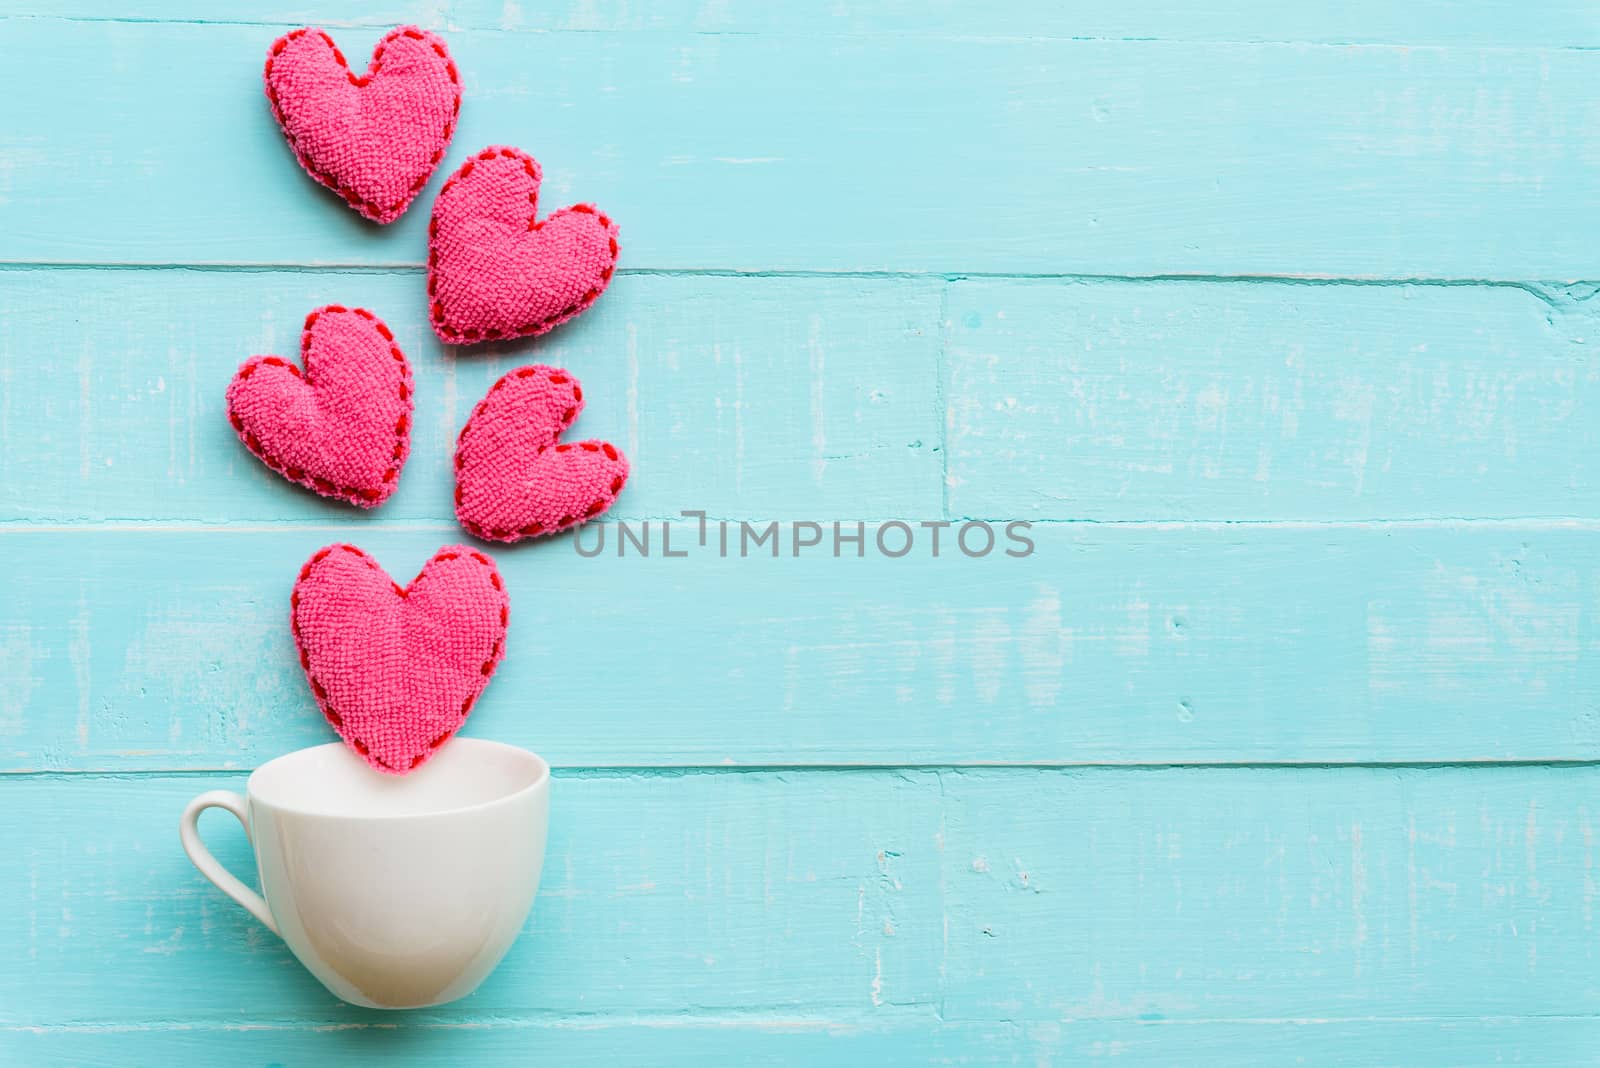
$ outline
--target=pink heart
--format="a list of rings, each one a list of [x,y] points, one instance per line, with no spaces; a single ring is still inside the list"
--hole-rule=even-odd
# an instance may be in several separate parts
[[[467,160],[446,183],[435,201],[429,234],[428,287],[432,327],[444,343],[455,344],[541,334],[581,313],[597,299],[611,281],[619,249],[616,224],[591,205],[582,204],[560,210],[538,222],[537,203],[542,170],[532,157],[515,148],[492,147]]]
[[[541,365],[516,369],[500,378],[475,408],[458,439],[456,454],[456,512],[461,525],[479,538],[509,542],[557,532],[596,517],[612,505],[628,478],[628,459],[609,442],[556,443],[583,408],[581,385],[565,371]]]
[[[462,95],[457,70],[442,39],[411,25],[392,30],[377,46],[365,76],[356,76],[327,32],[300,28],[274,41],[265,65],[265,86],[274,115],[305,170],[320,183],[339,194],[355,211],[380,224],[398,219],[442,159],[455,130]]]
[[[231,424],[249,450],[279,474],[320,494],[364,507],[376,507],[393,492],[408,454],[413,391],[410,367],[388,328],[369,311],[331,305],[309,313],[300,339],[304,370],[277,356],[256,356],[241,365],[225,394]]]
[[[378,771],[403,775],[424,763],[457,732],[503,657],[510,604],[500,575],[489,557],[461,545],[438,550],[408,587],[401,589],[373,559],[355,546],[336,543],[320,550],[302,567],[291,598],[291,624],[301,663],[320,708],[341,738]]]

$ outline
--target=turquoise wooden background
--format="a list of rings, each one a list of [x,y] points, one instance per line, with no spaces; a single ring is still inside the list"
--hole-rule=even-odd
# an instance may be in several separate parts
[[[21,0],[0,22],[0,1063],[18,1065],[965,1063],[1568,1065],[1600,1061],[1595,805],[1600,805],[1600,300],[1600,15],[1590,2],[1096,3],[814,2]],[[1030,519],[1039,550],[1031,559],[580,560],[565,539],[496,552],[516,602],[509,659],[467,729],[537,748],[560,767],[545,888],[529,928],[499,972],[469,1001],[397,1019],[336,1003],[255,923],[198,877],[177,847],[181,803],[281,752],[327,739],[290,652],[286,598],[298,562],[330,539],[356,540],[400,575],[452,539],[447,443],[493,378],[533,358],[572,368],[591,399],[579,429],[619,441],[636,462],[618,517],[669,517],[688,507],[736,520]],[[521,144],[545,163],[547,207],[590,198],[622,222],[625,269],[595,311],[543,340],[445,353],[426,328],[420,263],[431,188],[394,228],[368,227],[298,172],[261,99],[259,65],[273,37],[308,20],[329,26],[353,58],[402,20],[447,32],[466,85],[450,166],[488,142]],[[399,493],[374,516],[324,504],[274,478],[238,446],[220,412],[224,383],[247,354],[293,351],[305,311],[330,300],[372,307],[394,327],[418,375],[415,449]],[[249,864],[242,836],[221,816],[206,827],[232,865]]]

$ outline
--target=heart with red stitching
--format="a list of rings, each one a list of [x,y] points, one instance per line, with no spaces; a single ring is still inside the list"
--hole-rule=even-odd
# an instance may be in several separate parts
[[[319,549],[301,569],[291,597],[291,624],[301,663],[320,709],[343,740],[377,771],[405,775],[427,761],[459,730],[503,657],[509,618],[509,598],[492,559],[463,545],[439,548],[409,585],[401,588],[365,551],[344,543]]]
[[[410,367],[388,327],[368,310],[332,305],[312,311],[305,320],[301,340],[303,369],[278,356],[256,356],[242,364],[227,388],[226,401],[230,423],[248,449],[278,474],[319,494],[369,508],[381,504],[393,491],[408,455],[413,391]]]
[[[627,459],[614,445],[603,441],[559,442],[560,436],[575,421],[584,403],[580,384],[567,372],[541,364],[516,369],[499,379],[474,409],[458,440],[455,456],[457,518],[466,530],[483,539],[509,542],[564,530],[600,515],[614,503],[630,473]]]
[[[536,160],[518,149],[496,146],[470,157],[446,182],[434,204],[429,233],[428,287],[431,323],[442,342],[456,344],[541,334],[583,312],[598,299],[612,278],[619,250],[616,224],[592,205],[579,204],[536,218],[542,171]]]
[[[456,128],[462,92],[457,70],[442,39],[410,25],[392,30],[376,47],[365,76],[354,73],[328,33],[306,27],[277,38],[269,51],[264,74],[266,92],[274,115],[302,166],[313,178],[342,197],[349,206],[370,220],[387,224],[402,215],[444,156]]]

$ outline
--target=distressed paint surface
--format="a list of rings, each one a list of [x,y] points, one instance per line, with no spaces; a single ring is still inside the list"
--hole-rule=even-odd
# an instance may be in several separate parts
[[[954,0],[887,0],[849,5],[820,0],[775,5],[756,0],[661,0],[647,5],[621,0],[569,0],[535,5],[509,0],[391,0],[380,4],[353,0],[329,0],[316,4],[314,20],[321,25],[387,27],[407,21],[435,30],[492,30],[509,32],[686,31],[699,33],[894,34],[937,36],[1107,38],[1242,41],[1337,44],[1468,44],[1576,47],[1600,45],[1600,17],[1591,5],[1574,0],[1541,0],[1537,5],[1511,8],[1494,0],[1426,0],[1399,6],[1384,0],[1354,0],[1346,4],[1234,5],[1203,10],[1181,0],[1137,0],[1113,5],[1077,0],[1027,0],[991,10]],[[225,20],[204,0],[144,0],[111,5],[105,0],[35,0],[24,9],[30,14],[84,19],[131,18],[299,25],[314,16],[300,1],[230,3]]]
[[[817,1064],[1598,1064],[1593,809],[1600,764],[1600,522],[1595,483],[1600,12],[1578,3],[1114,4],[822,3],[402,0],[376,3],[18,0],[0,7],[0,129],[0,718],[0,1065]],[[396,1018],[341,1006],[187,864],[173,832],[182,802],[277,754],[329,738],[295,669],[284,620],[295,567],[320,544],[355,540],[400,576],[461,531],[451,522],[449,442],[495,377],[529,361],[569,367],[589,398],[578,431],[624,445],[636,472],[612,517],[657,522],[687,509],[780,529],[780,558],[720,559],[682,520],[648,558],[578,557],[569,538],[494,551],[515,599],[508,660],[468,730],[537,748],[558,767],[546,884],[526,933],[482,991],[460,1004]],[[407,219],[383,231],[364,225],[301,176],[265,111],[258,67],[272,37],[308,20],[331,26],[352,58],[403,20],[445,33],[467,85],[456,151]],[[593,199],[622,222],[622,273],[591,314],[538,341],[444,352],[423,319],[422,228],[441,175],[487,142],[521,143],[546,164],[545,208]],[[289,487],[243,453],[220,413],[225,381],[253,353],[295,354],[304,312],[330,300],[371,307],[393,326],[417,373],[414,455],[390,504],[360,516]],[[1032,558],[927,556],[886,559],[871,546],[876,522],[952,522],[1032,520]],[[789,550],[805,522],[868,522],[865,559]],[[228,819],[206,817],[220,858],[247,872],[248,848]]]
[[[1445,524],[1379,525],[1036,525],[1034,557],[969,559],[945,542],[939,556],[879,557],[869,528],[867,557],[832,557],[831,529],[822,548],[791,556],[795,527],[779,527],[782,556],[756,555],[719,557],[715,526],[701,551],[693,523],[675,526],[668,560],[656,526],[651,557],[617,556],[614,527],[605,554],[584,560],[566,538],[495,553],[514,602],[506,658],[466,730],[530,746],[564,765],[1127,763],[1600,759],[1600,636],[1593,624],[1600,596],[1595,524]],[[298,667],[285,619],[297,567],[323,544],[353,538],[396,576],[411,576],[434,549],[463,537],[453,525],[401,530],[353,524],[188,530],[163,525],[15,530],[3,536],[20,566],[0,619],[29,668],[8,735],[0,736],[0,768],[94,770],[248,768],[286,750],[329,738]]]
[[[1134,1068],[1235,1068],[1253,1050],[1283,1056],[1288,1063],[1411,1065],[1427,1063],[1469,1068],[1514,1064],[1534,1068],[1572,1068],[1599,1063],[1594,1018],[1383,1020],[1280,1020],[1183,1024],[1133,1020],[1044,1023],[951,1024],[924,1010],[863,1024],[775,1017],[758,1020],[692,1017],[602,1022],[487,1022],[466,1027],[373,1021],[347,1027],[313,1031],[287,1026],[28,1031],[6,1036],[21,1063],[117,1067],[130,1063],[172,1064],[203,1061],[223,1050],[243,1063],[287,1066],[369,1063],[401,1068],[452,1063],[524,1065],[534,1055],[568,1066],[632,1064],[700,1066],[723,1059],[766,1065],[946,1064],[989,1065],[1107,1063]]]
[[[546,168],[542,197],[552,208],[579,199],[597,202],[622,225],[622,269],[848,270],[1558,279],[1600,276],[1600,253],[1580,219],[1600,196],[1592,51],[1569,49],[1376,46],[959,36],[516,34],[465,29],[449,37],[468,99],[450,154],[420,199],[424,205],[459,161],[487,143],[529,143]],[[52,83],[54,106],[21,110],[0,135],[7,161],[0,197],[16,205],[0,262],[420,264],[427,213],[418,210],[377,234],[329,193],[298,180],[254,77],[272,34],[256,26],[14,19],[3,23],[10,55],[0,88],[15,95]],[[151,101],[185,100],[183,123],[150,122]],[[349,33],[346,53],[365,56],[379,34]]]
[[[588,400],[572,434],[614,441],[627,452],[635,473],[611,517],[677,516],[680,511],[790,518],[829,516],[845,501],[851,517],[936,516],[941,506],[942,463],[936,401],[942,286],[938,281],[695,277],[623,276],[612,299],[537,345],[503,344],[464,352],[439,344],[427,322],[420,272],[0,271],[0,345],[16,357],[0,406],[0,442],[9,474],[0,492],[4,518],[49,522],[116,519],[353,523],[355,528],[426,520],[453,523],[453,445],[473,406],[502,373],[533,361],[564,367],[580,378]],[[417,389],[412,451],[396,494],[373,514],[358,513],[293,487],[241,448],[224,412],[224,390],[239,364],[254,353],[277,353],[297,360],[305,313],[331,302],[370,308],[391,327],[412,366]],[[64,340],[61,322],[77,323]]]
[[[566,815],[553,826],[546,883],[523,939],[470,1002],[411,1015],[421,1023],[534,1014],[689,1015],[753,1010],[846,1023],[934,1008],[945,1022],[1196,1022],[1330,1016],[1412,1018],[1587,1015],[1599,946],[1595,934],[1591,806],[1600,771],[1521,768],[1168,769],[587,772],[560,776],[552,791]],[[184,977],[183,1019],[208,1025],[235,1021],[243,1004],[254,1018],[337,1025],[391,1018],[341,1004],[298,967],[280,942],[188,870],[167,818],[198,788],[195,777],[60,778],[2,781],[1,825],[24,859],[0,883],[28,929],[18,944],[34,964],[4,976],[0,1026],[124,1026],[171,1012],[170,977]],[[219,814],[205,824],[224,862],[237,869],[250,855],[232,820]],[[75,972],[85,932],[106,932],[91,974]],[[15,798],[31,792],[36,809],[21,827]]]
[[[1594,514],[1596,470],[1600,457],[1600,373],[1589,352],[1600,337],[1594,286],[1465,286],[976,281],[953,283],[948,294],[946,376],[950,506],[956,515],[1096,520],[1482,518]]]

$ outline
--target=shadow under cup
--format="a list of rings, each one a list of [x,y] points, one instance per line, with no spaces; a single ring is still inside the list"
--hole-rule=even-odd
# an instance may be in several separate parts
[[[271,761],[253,772],[247,784],[249,822],[263,893],[277,929],[297,958],[337,996],[352,1003],[380,1008],[411,1008],[446,1003],[471,993],[499,962],[522,928],[537,891],[547,836],[550,770],[544,759],[519,748],[490,741],[456,738],[420,769],[402,778],[378,774],[339,743],[302,750]]]

